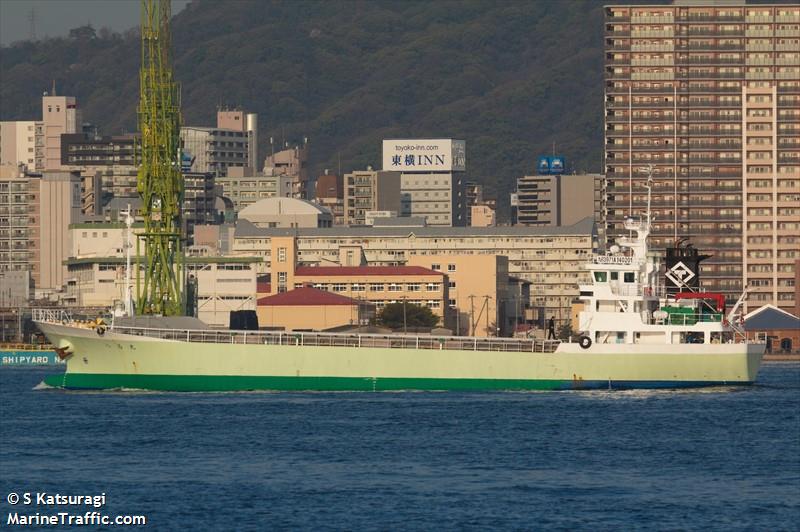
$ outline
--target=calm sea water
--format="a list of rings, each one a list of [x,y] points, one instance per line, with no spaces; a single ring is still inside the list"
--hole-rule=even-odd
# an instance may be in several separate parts
[[[149,527],[161,530],[188,529],[477,530],[500,529],[714,529],[797,530],[800,522],[800,363],[765,364],[757,386],[680,391],[501,393],[241,393],[234,394],[82,393],[33,389],[52,368],[3,368],[0,372],[0,527],[5,528],[9,510],[48,513],[44,508],[12,506],[5,500],[9,492],[107,493],[106,514],[146,514]]]

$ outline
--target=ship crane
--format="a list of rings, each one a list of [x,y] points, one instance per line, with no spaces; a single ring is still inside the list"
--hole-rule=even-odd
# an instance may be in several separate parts
[[[140,99],[138,109],[139,130],[141,135],[140,153],[141,157],[137,180],[137,189],[142,201],[142,213],[145,230],[137,235],[137,251],[138,263],[136,281],[136,314],[165,315],[183,315],[185,311],[184,262],[181,211],[184,189],[180,168],[180,105],[179,90],[172,73],[170,27],[171,9],[170,0],[141,0],[141,40]]]

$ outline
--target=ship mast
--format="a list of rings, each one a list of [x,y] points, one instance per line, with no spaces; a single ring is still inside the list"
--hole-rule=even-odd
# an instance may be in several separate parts
[[[180,110],[179,91],[172,73],[169,24],[171,15],[170,0],[141,0],[141,44],[142,62],[140,72],[139,128],[141,135],[141,160],[138,173],[137,190],[141,198],[144,229],[137,240],[137,256],[140,265],[137,269],[137,314],[182,315],[185,309],[181,211],[181,203],[184,191],[180,168]]]

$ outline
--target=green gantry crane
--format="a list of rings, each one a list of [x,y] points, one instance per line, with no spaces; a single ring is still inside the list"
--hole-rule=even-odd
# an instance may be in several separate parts
[[[140,149],[141,159],[137,181],[137,190],[142,200],[142,212],[144,220],[144,232],[137,235],[137,252],[138,262],[136,284],[137,293],[136,314],[173,316],[185,314],[186,306],[184,281],[185,276],[182,240],[181,206],[184,192],[180,163],[180,104],[179,89],[173,78],[171,59],[170,19],[171,15],[170,0],[141,0],[141,30],[142,62],[140,72],[140,97],[138,113],[141,142]]]

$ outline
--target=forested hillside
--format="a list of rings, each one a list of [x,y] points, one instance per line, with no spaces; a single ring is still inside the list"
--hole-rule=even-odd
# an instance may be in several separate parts
[[[231,0],[227,1],[196,1],[174,17],[173,30],[176,75],[181,83],[184,124],[212,125],[218,105],[239,106],[259,114],[261,154],[266,153],[269,136],[294,142],[309,137],[313,173],[329,168],[347,170],[380,164],[380,139],[388,137],[450,137],[466,139],[468,177],[481,182],[504,203],[516,177],[532,170],[536,155],[551,152],[553,143],[568,160],[569,170],[601,170],[602,140],[603,19],[601,2],[585,0],[556,1],[364,2]],[[107,134],[135,130],[140,53],[137,30],[120,35],[101,29],[80,28],[64,38],[18,43],[0,49],[0,117],[4,120],[39,118],[40,96],[55,80],[60,94],[76,95],[87,119]]]

